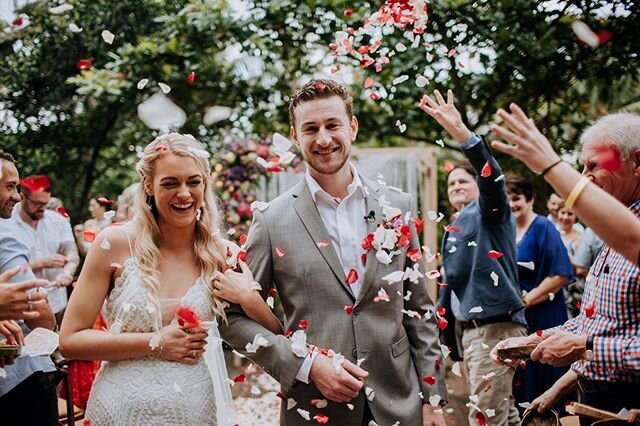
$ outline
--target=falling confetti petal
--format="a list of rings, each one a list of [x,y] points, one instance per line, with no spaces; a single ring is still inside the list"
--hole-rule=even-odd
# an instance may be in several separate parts
[[[460,364],[459,362],[455,362],[452,366],[452,370],[451,368],[452,373],[459,377],[461,377],[461,369]]]
[[[493,282],[493,285],[497,287],[499,283],[499,278],[498,274],[494,271],[492,271],[490,275],[491,278]]]
[[[598,36],[591,29],[587,24],[581,21],[574,21],[571,25],[572,29],[578,38],[583,42],[593,48],[598,47],[600,43]]]
[[[429,385],[434,385],[436,381],[435,377],[433,376],[428,376],[423,378],[423,382],[427,383]]]
[[[438,407],[439,409],[439,405],[441,400],[441,396],[437,394],[433,395],[432,394],[429,398],[429,403],[434,407]]]
[[[56,7],[50,8],[49,7],[49,12],[52,14],[61,14],[68,11],[73,9],[73,6],[69,4],[64,3]]]
[[[105,250],[110,250],[111,247],[109,241],[106,239],[105,239],[101,242],[100,247]]]
[[[171,87],[165,83],[159,82],[158,85],[163,93],[166,95],[167,94],[171,91]]]
[[[366,387],[365,390],[365,394],[367,398],[370,402],[374,400],[375,396],[375,392],[372,388],[368,387]]]
[[[279,247],[275,247],[275,251],[277,256],[280,257],[284,257],[285,255],[284,251]]]
[[[302,417],[306,420],[309,421],[311,417],[309,411],[308,411],[298,408],[297,411],[301,417]]]
[[[394,86],[402,83],[410,79],[408,75],[401,75],[393,80],[392,83]]]
[[[144,78],[137,82],[137,88],[138,90],[142,90],[147,84],[149,80],[146,78]]]
[[[102,39],[106,42],[106,43],[111,45],[113,43],[115,36],[115,35],[108,30],[103,30],[101,34]]]
[[[532,271],[535,270],[535,264],[533,261],[530,261],[526,262],[517,262],[519,266],[521,266]]]
[[[549,294],[548,292],[549,301],[553,301],[555,297],[555,293],[550,292]]]
[[[494,250],[490,250],[488,253],[488,256],[492,259],[498,259],[502,257],[503,255],[503,253]]]
[[[287,410],[291,410],[293,408],[297,405],[297,401],[292,398],[288,398],[287,401]]]
[[[218,122],[228,119],[231,115],[233,110],[229,107],[223,106],[214,106],[207,108],[203,117],[203,124],[206,126],[210,126]]]
[[[79,27],[74,23],[72,22],[73,23],[69,23],[68,28],[72,33],[77,33],[82,32],[83,28]]]
[[[481,306],[477,306],[472,308],[469,310],[469,313],[479,313],[483,312],[483,308]]]
[[[349,285],[351,285],[357,282],[358,280],[358,274],[356,270],[352,268],[349,271],[346,278],[346,283]]]
[[[490,164],[488,160],[483,167],[481,171],[481,177],[485,178],[490,177],[492,173],[492,169]]]
[[[139,118],[151,129],[157,130],[169,128],[180,128],[186,121],[186,114],[182,109],[161,93],[156,93],[144,102],[138,105],[137,109]]]
[[[195,80],[195,76],[196,76],[194,71],[193,71],[188,75],[187,80],[188,84],[191,85],[193,84]]]
[[[585,306],[585,314],[587,317],[588,318],[592,318],[595,312],[595,308],[594,304],[592,304],[588,306]]]

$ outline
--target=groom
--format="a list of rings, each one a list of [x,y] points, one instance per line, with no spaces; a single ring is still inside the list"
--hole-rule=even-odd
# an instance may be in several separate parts
[[[306,175],[297,185],[271,202],[263,209],[255,209],[246,247],[249,266],[263,290],[264,298],[273,286],[279,294],[285,315],[286,336],[273,334],[249,318],[235,305],[227,311],[228,322],[219,328],[226,341],[261,366],[280,383],[285,396],[281,409],[281,425],[306,425],[309,419],[336,425],[366,425],[373,421],[381,425],[400,424],[404,426],[445,425],[441,408],[446,402],[447,396],[433,303],[429,297],[419,254],[418,234],[410,218],[412,197],[363,178],[348,160],[358,129],[358,122],[352,111],[352,100],[345,86],[331,80],[312,80],[297,91],[290,100],[291,136],[309,165]],[[249,354],[245,348],[259,333],[269,343],[253,345]]]

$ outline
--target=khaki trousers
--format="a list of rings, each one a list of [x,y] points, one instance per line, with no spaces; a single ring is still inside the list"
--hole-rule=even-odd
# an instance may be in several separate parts
[[[513,322],[499,322],[464,330],[462,340],[464,351],[464,364],[469,382],[470,395],[478,395],[477,405],[483,412],[487,421],[487,425],[501,426],[508,425],[520,425],[519,415],[512,392],[512,384],[515,371],[514,367],[500,366],[494,364],[490,357],[490,352],[497,343],[509,337],[527,336],[527,329],[524,325]],[[469,411],[469,425],[477,425],[476,416],[477,411],[472,408]],[[496,415],[488,416],[486,410],[494,410]]]

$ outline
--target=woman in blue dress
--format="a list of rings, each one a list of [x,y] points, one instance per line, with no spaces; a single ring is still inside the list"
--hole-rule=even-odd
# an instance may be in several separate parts
[[[555,226],[546,217],[536,214],[533,210],[533,189],[530,182],[520,176],[511,178],[507,182],[507,188],[512,214],[516,221],[517,256],[520,288],[523,292],[523,301],[525,305],[525,315],[530,333],[558,326],[568,320],[567,310],[562,290],[563,286],[575,280],[567,251]],[[531,402],[547,390],[567,371],[568,367],[559,368],[539,363],[527,361],[525,370],[518,369],[514,381],[514,395],[517,403]],[[559,402],[556,407],[561,409],[565,400],[574,398],[570,395]]]

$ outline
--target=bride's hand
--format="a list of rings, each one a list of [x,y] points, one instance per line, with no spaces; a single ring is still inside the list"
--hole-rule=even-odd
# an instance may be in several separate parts
[[[197,363],[204,351],[204,346],[206,345],[207,331],[189,332],[184,330],[176,324],[172,323],[160,329],[160,333],[161,339],[159,347],[156,351],[157,355],[162,358],[171,361],[179,362],[192,365]]]
[[[238,261],[242,272],[236,272],[230,269],[223,274],[220,274],[212,280],[213,294],[217,297],[242,306],[252,300],[256,295],[256,290],[259,290],[252,273],[244,261]]]

